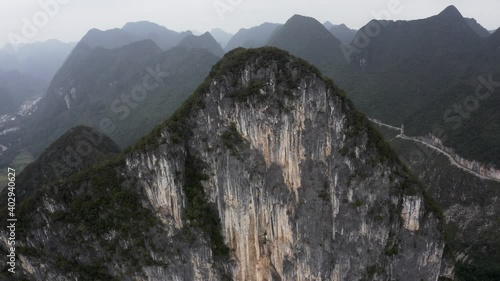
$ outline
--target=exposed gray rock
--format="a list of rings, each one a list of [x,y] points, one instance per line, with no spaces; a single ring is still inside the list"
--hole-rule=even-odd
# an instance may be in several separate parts
[[[19,246],[33,249],[22,254],[18,270],[30,280],[74,280],[80,278],[114,278],[123,280],[437,280],[441,271],[444,243],[440,233],[439,212],[431,208],[430,200],[381,140],[365,118],[355,111],[339,89],[303,61],[273,48],[249,50],[238,49],[228,54],[213,70],[206,82],[178,113],[113,164],[98,167],[63,184],[45,188],[38,195],[34,207],[23,209],[34,220],[23,232],[26,238],[19,237]],[[95,216],[81,213],[61,215],[74,207],[82,197],[86,200],[81,206],[96,204]],[[206,221],[199,221],[193,214],[200,210],[210,213],[215,222],[220,219],[219,234],[213,232]],[[229,249],[229,254],[217,241],[218,234]],[[204,209],[192,202],[207,203]],[[195,188],[200,180],[202,191]],[[6,232],[2,233],[4,248]],[[86,220],[96,218],[95,224]]]

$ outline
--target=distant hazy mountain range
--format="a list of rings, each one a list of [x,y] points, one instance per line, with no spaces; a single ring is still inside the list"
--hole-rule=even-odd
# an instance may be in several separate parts
[[[370,116],[398,126],[405,123],[408,134],[423,135],[433,132],[438,133],[445,144],[452,147],[467,158],[500,165],[500,127],[495,126],[486,128],[483,124],[496,124],[500,120],[496,109],[500,104],[499,95],[490,95],[485,103],[477,99],[479,103],[473,110],[474,119],[470,117],[467,112],[461,114],[454,109],[454,104],[462,105],[471,101],[469,107],[475,107],[475,102],[467,99],[481,83],[479,77],[488,80],[491,74],[494,81],[500,81],[500,73],[498,61],[498,31],[487,37],[484,29],[475,20],[465,19],[455,7],[451,6],[438,15],[426,19],[411,21],[372,21],[358,31],[352,43],[342,46],[334,35],[328,36],[328,29],[314,19],[300,16],[295,16],[273,34],[268,44],[282,48],[311,62],[340,84],[360,110]],[[380,33],[375,36],[368,36],[373,25],[381,26]]]
[[[114,129],[107,133],[122,147],[129,145],[135,141],[176,110],[181,103],[190,95],[219,58],[207,50],[178,47],[163,51],[151,40],[143,40],[115,49],[91,48],[83,42],[79,44],[55,77],[48,89],[47,94],[40,102],[39,108],[32,119],[26,123],[26,143],[35,152],[39,152],[49,142],[54,140],[68,129],[79,124],[83,124],[95,127],[107,127],[108,119]],[[35,141],[42,138],[43,142]]]
[[[328,21],[323,24],[325,27],[327,29],[337,38],[341,40],[343,42],[348,44],[352,42],[353,39],[356,34],[357,30],[355,30],[348,28],[345,24],[335,25]]]
[[[281,24],[269,23],[263,23],[261,25],[247,29],[241,29],[230,39],[225,48],[226,52],[239,47],[249,48],[253,48],[260,47],[266,45],[269,39],[272,34]]]
[[[22,73],[16,70],[11,70],[6,72],[0,72],[0,115],[7,114],[13,114],[18,112],[19,108],[24,101],[32,97],[44,94],[47,86],[49,82],[28,74]]]
[[[20,105],[28,98],[35,96],[44,94],[47,87],[53,77],[75,45],[75,43],[66,43],[56,40],[49,40],[45,42],[41,42],[14,47],[9,44],[0,49],[0,89],[0,101],[0,115],[8,113],[14,113],[18,111]]]
[[[24,223],[17,247],[23,250],[17,277],[34,280],[75,278],[89,280],[240,280],[311,280],[311,271],[317,280],[332,280],[330,276],[340,276],[344,281],[354,276],[379,276],[378,280],[403,279],[408,275],[427,280],[437,280],[441,273],[444,243],[440,230],[442,215],[417,181],[403,165],[363,115],[356,111],[340,89],[330,80],[321,76],[316,68],[282,50],[268,47],[250,50],[236,49],[228,54],[214,66],[198,89],[179,110],[130,148],[115,157],[117,150],[111,140],[88,127],[74,128],[48,148],[37,161],[26,168],[32,174],[22,174],[19,188],[26,191],[17,215]],[[60,181],[46,165],[69,163],[67,151],[73,148],[78,152],[85,143],[88,148],[87,157],[76,163],[74,174]],[[152,40],[137,42],[114,51],[124,55],[132,51],[161,52]],[[132,60],[112,54],[110,50],[95,48],[98,58],[113,57],[106,63],[115,67],[133,67],[119,62]],[[0,218],[7,220],[7,199],[0,203]],[[80,84],[84,77],[74,77],[80,95],[86,92]],[[4,246],[8,234],[6,229],[0,231],[0,246]],[[38,184],[33,185],[32,175],[39,175]],[[95,164],[104,155],[109,160]],[[365,254],[358,254],[362,249],[371,249]],[[2,271],[0,276],[7,276],[10,272]]]
[[[488,51],[495,48],[497,32],[488,36],[488,31],[473,19],[465,18],[452,6],[438,15],[425,19],[413,21],[372,21],[358,31],[350,29],[345,24],[335,25],[329,22],[322,24],[315,19],[296,15],[284,24],[265,23],[255,27],[240,30],[233,36],[218,28],[195,37],[190,31],[176,32],[150,22],[140,22],[128,23],[121,28],[102,31],[93,28],[81,39],[80,46],[66,62],[63,69],[80,62],[75,58],[85,46],[91,49],[101,47],[112,50],[143,40],[152,40],[160,50],[166,51],[176,47],[193,50],[206,50],[216,57],[222,57],[225,51],[240,47],[250,48],[268,45],[284,49],[311,62],[343,86],[356,105],[369,116],[397,125],[406,124],[408,133],[423,135],[433,131],[441,119],[447,137],[444,142],[466,156],[478,160],[498,164],[500,160],[494,154],[480,151],[485,147],[492,147],[498,133],[495,128],[471,137],[465,133],[478,127],[476,122],[493,122],[497,116],[492,113],[497,98],[492,98],[475,112],[477,118],[471,119],[450,113],[443,117],[450,107],[466,98],[466,86],[474,87],[480,75],[496,75],[496,52]],[[49,85],[32,74],[37,64],[31,64],[32,69],[24,72],[0,72],[0,82],[8,80],[12,82],[0,84],[2,88],[0,96],[5,103],[0,110],[5,113],[7,108],[17,108],[24,98],[43,93]],[[66,50],[74,46],[56,41],[48,41],[43,44],[23,47],[21,57],[28,58],[30,53],[36,58],[45,57],[43,50],[61,49]],[[366,30],[373,24],[384,26],[376,37],[366,37]],[[53,59],[52,70],[66,58],[61,50],[58,59]],[[53,91],[63,79],[56,77],[47,92]],[[10,58],[4,50],[0,55],[6,67]],[[463,126],[463,130],[449,130],[448,125]],[[365,39],[369,39],[365,47],[356,46]],[[13,83],[20,80],[33,81],[29,83]],[[53,71],[44,71],[47,78]],[[405,81],[405,83],[394,83],[394,81]],[[60,72],[65,77],[69,74]]]
[[[464,158],[500,167],[500,30],[490,33],[475,20],[463,17],[452,5],[437,15],[414,21],[373,20],[358,30],[296,14],[283,24],[268,23],[239,30],[234,36],[219,29],[197,35],[190,31],[176,32],[150,22],[127,23],[124,27],[104,31],[92,29],[75,45],[52,41],[23,47],[22,55],[14,59],[8,48],[0,52],[0,115],[14,113],[25,98],[43,94],[32,116],[2,119],[0,124],[1,166],[6,166],[23,150],[41,157],[29,168],[40,178],[26,178],[30,193],[37,194],[36,182],[49,183],[54,175],[44,170],[42,161],[60,160],[66,147],[83,133],[95,133],[97,129],[109,136],[84,166],[74,165],[83,170],[133,144],[119,160],[92,168],[53,189],[43,189],[35,200],[42,200],[49,211],[53,198],[65,209],[47,215],[43,209],[27,210],[28,217],[39,218],[29,232],[40,246],[47,242],[35,235],[43,232],[44,218],[64,226],[59,233],[51,233],[51,239],[58,241],[60,233],[77,229],[89,234],[96,226],[104,237],[111,237],[111,226],[127,231],[130,221],[139,222],[153,208],[170,226],[195,223],[211,238],[206,239],[173,229],[167,236],[186,247],[176,251],[189,255],[193,245],[177,237],[186,236],[198,241],[207,265],[217,264],[216,279],[230,266],[226,242],[242,249],[233,231],[219,225],[236,222],[224,216],[254,194],[234,199],[250,190],[262,190],[277,201],[304,195],[313,206],[303,210],[321,210],[325,205],[349,219],[342,225],[349,225],[354,217],[366,216],[371,228],[380,227],[384,243],[366,243],[377,250],[373,257],[378,263],[371,265],[357,251],[319,237],[310,244],[328,266],[338,261],[325,245],[334,245],[350,253],[359,266],[352,272],[366,280],[388,280],[388,269],[411,249],[439,264],[432,268],[415,267],[417,280],[435,280],[442,272],[444,281],[454,269],[460,280],[499,280],[500,242],[498,238],[498,201],[498,185],[466,176],[435,154],[424,159],[425,166],[414,170],[429,189],[424,189],[396,158],[391,149],[373,129],[363,114],[398,127],[404,125],[406,135],[421,136],[432,134]],[[266,264],[265,273],[271,279],[294,276],[293,266]],[[109,221],[95,216],[94,210],[108,204],[125,217]],[[254,231],[256,249],[272,247],[271,232]],[[54,272],[64,275],[73,262],[54,260]],[[413,150],[404,142],[392,141],[400,156],[409,156]],[[145,237],[158,248],[155,229],[147,233],[132,232],[135,236]],[[105,265],[91,271],[97,279],[109,278]],[[191,273],[189,265],[177,261],[168,270],[176,271],[178,266]],[[190,209],[184,216],[166,215],[165,207],[180,214],[183,207]],[[148,255],[148,247],[134,242],[139,254]],[[139,200],[131,186],[148,189]],[[107,251],[106,258],[120,260],[126,256]],[[301,181],[316,189],[299,189],[292,184]],[[454,247],[444,255],[438,248],[446,243]],[[272,48],[244,51],[242,48],[277,47],[294,55]],[[227,260],[212,260],[211,251],[221,254]],[[205,194],[217,194],[216,203],[206,201]],[[51,58],[47,51],[61,48],[61,54]],[[293,221],[288,207],[278,213]],[[356,220],[357,230],[366,228],[366,221]],[[415,237],[432,241],[418,246]],[[384,200],[374,204],[373,191]],[[137,203],[159,198],[146,207]],[[203,158],[208,166],[199,166],[196,157]],[[295,258],[289,264],[310,265]],[[333,213],[328,211],[310,214],[314,217]],[[341,276],[331,270],[321,276]],[[325,226],[338,218],[325,217]],[[60,252],[70,249],[58,242]],[[222,182],[225,187],[208,191]],[[299,223],[307,223],[298,211]],[[162,262],[148,259],[149,266]],[[335,171],[335,178],[322,177]],[[359,230],[359,237],[372,237]],[[467,260],[452,260],[463,254]],[[89,218],[99,219],[97,224],[91,224]],[[173,192],[180,197],[166,199]],[[117,202],[127,202],[123,210]],[[274,200],[261,206],[274,206]],[[386,132],[388,141],[395,137]],[[285,189],[288,197],[280,196]],[[88,177],[92,184],[83,183]],[[248,182],[240,181],[248,175]]]
[[[58,40],[49,40],[44,42],[40,42],[19,46],[15,48],[10,45],[7,45],[0,49],[0,71],[6,72],[14,70],[24,74],[32,76],[45,81],[50,82],[53,76],[60,67],[75,45],[77,43],[65,43]]]
[[[234,35],[223,30],[219,28],[215,28],[210,31],[211,34],[221,46],[223,48],[225,48],[226,47],[228,43]]]
[[[80,41],[91,47],[96,47],[98,46],[110,49],[121,47],[130,43],[142,40],[149,39],[153,40],[162,50],[167,50],[175,46],[185,37],[192,34],[192,31],[180,32],[173,31],[151,22],[141,21],[143,22],[136,22],[128,23],[121,28],[102,31],[97,29],[90,30]]]

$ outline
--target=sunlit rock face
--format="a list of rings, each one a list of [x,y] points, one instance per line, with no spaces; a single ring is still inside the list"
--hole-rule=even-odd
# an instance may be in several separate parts
[[[441,269],[444,244],[440,233],[436,216],[427,206],[419,190],[407,196],[401,186],[407,176],[398,162],[385,154],[373,138],[375,134],[364,118],[359,116],[337,88],[304,62],[276,49],[265,48],[253,50],[237,50],[230,53],[214,68],[205,85],[197,94],[198,102],[175,120],[183,124],[179,137],[169,126],[162,127],[153,138],[156,144],[137,149],[126,154],[124,164],[118,167],[120,174],[132,183],[142,199],[141,204],[153,212],[163,233],[154,239],[168,241],[172,246],[178,241],[184,246],[170,254],[155,248],[148,249],[147,255],[158,262],[169,261],[165,265],[139,264],[141,275],[132,276],[131,280],[396,280],[437,280]],[[229,251],[226,255],[216,257],[213,248],[214,241],[200,229],[193,227],[186,214],[190,212],[189,193],[186,188],[188,159],[195,159],[205,176],[201,181],[206,200],[220,221],[220,233]],[[65,276],[64,272],[57,269],[36,269],[38,264],[26,260],[24,268],[28,276],[42,272]],[[182,237],[188,228],[196,237],[188,244]],[[39,239],[58,240],[59,235],[47,233]],[[119,275],[123,270],[115,266],[111,275]],[[49,233],[57,230],[45,228]],[[120,245],[127,245],[127,239]]]
[[[403,203],[402,218],[404,223],[404,227],[408,230],[413,231],[417,231],[419,228],[420,207],[421,203],[421,198],[405,197]]]
[[[207,165],[204,173],[210,176],[203,184],[209,200],[217,206],[225,242],[231,250],[231,275],[236,280],[355,280],[366,277],[384,280],[390,269],[392,276],[408,277],[410,273],[421,278],[436,279],[439,272],[443,245],[432,216],[421,226],[419,222],[425,214],[421,196],[403,197],[398,192],[400,179],[390,179],[397,167],[377,159],[374,164],[368,160],[379,157],[367,147],[368,138],[364,133],[355,138],[349,137],[348,113],[338,93],[328,87],[318,74],[304,72],[299,68],[293,68],[295,58],[283,64],[255,57],[245,63],[239,73],[228,73],[210,81],[210,88],[203,94],[204,107],[191,117],[192,134],[186,150]],[[161,189],[155,193],[170,198],[163,203],[165,213],[179,228],[183,223],[178,221],[180,211],[179,192],[171,189],[174,183],[164,184],[155,179]],[[233,125],[242,140],[237,149],[229,150],[222,140],[224,134]],[[165,173],[164,162],[171,161],[159,158],[150,168],[166,183],[172,178],[173,170]],[[294,83],[294,87],[282,82],[284,73],[289,73]],[[386,253],[388,245],[395,245],[399,254],[404,251],[405,255]],[[253,96],[237,97],[253,86]],[[156,208],[162,209],[162,205],[153,197],[151,201]],[[373,266],[381,266],[376,274],[372,274]],[[350,152],[343,156],[342,149]],[[139,156],[146,159],[156,156]],[[409,264],[419,265],[418,269]],[[165,135],[168,142],[168,131]]]

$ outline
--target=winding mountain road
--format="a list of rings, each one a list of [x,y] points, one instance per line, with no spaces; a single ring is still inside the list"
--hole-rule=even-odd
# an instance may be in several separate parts
[[[406,136],[404,133],[404,127],[399,128],[382,122],[379,120],[372,118],[367,118],[372,122],[376,124],[390,129],[400,133],[395,137],[402,139],[417,142],[437,151],[446,156],[449,160],[451,164],[459,168],[480,178],[488,180],[492,180],[500,183],[500,179],[484,175],[481,174],[462,165],[454,159],[452,155],[445,151],[433,145],[413,137]]]

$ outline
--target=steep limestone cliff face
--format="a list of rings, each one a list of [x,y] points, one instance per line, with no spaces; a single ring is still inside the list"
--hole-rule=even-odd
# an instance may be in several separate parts
[[[391,142],[403,159],[410,159],[409,163],[412,169],[418,172],[419,177],[439,204],[443,208],[445,221],[444,232],[448,248],[452,250],[455,261],[445,267],[442,275],[455,280],[476,280],[487,281],[500,279],[500,239],[498,232],[500,225],[500,183],[493,180],[487,180],[467,172],[451,164],[447,157],[423,145],[405,140],[396,140]]]
[[[90,273],[125,280],[437,280],[440,274],[444,244],[440,231],[440,212],[433,207],[432,202],[363,116],[356,112],[340,90],[330,81],[323,79],[318,71],[303,61],[273,47],[252,50],[236,49],[215,66],[206,81],[176,114],[133,147],[112,164],[103,165],[71,179],[62,186],[53,186],[38,194],[37,209],[24,212],[45,223],[33,223],[25,232],[29,242],[21,242],[26,249],[21,262],[23,275],[33,280],[50,276],[55,280],[73,280],[88,273],[90,265],[101,264]],[[92,204],[102,196],[106,206],[99,205],[93,223],[87,213],[72,215],[80,195]],[[48,254],[49,250],[66,257],[69,264],[77,264],[84,269],[77,272]],[[83,237],[77,245],[63,238],[69,235]],[[108,245],[134,252],[129,256]],[[99,189],[109,190],[105,195],[95,195]]]

